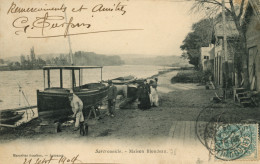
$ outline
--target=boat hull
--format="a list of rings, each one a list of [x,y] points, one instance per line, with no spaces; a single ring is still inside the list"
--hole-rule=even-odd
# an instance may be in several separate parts
[[[68,92],[57,92],[41,91],[37,90],[37,104],[39,115],[40,116],[50,114],[54,115],[57,114],[62,114],[60,113],[67,115],[73,114],[71,108],[69,98],[70,93]],[[98,89],[94,89],[84,90],[74,91],[74,95],[75,93],[82,101],[84,110],[88,110],[91,106],[96,106],[101,103],[103,99],[107,96],[108,88],[109,87],[105,87]]]
[[[137,77],[131,76],[127,76],[123,77],[119,77],[114,79],[112,79],[113,84],[117,85],[121,85],[128,84],[135,82],[136,78]]]
[[[0,122],[1,123],[13,123],[21,119],[23,115],[25,112],[17,113],[16,111],[15,114],[8,116],[7,114],[7,117],[3,116],[5,115],[1,113]]]

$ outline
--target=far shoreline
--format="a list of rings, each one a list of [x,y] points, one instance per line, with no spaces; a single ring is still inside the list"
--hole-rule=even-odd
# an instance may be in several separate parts
[[[166,65],[147,65],[135,64],[137,65],[131,64],[133,65],[129,64],[124,64],[120,65],[105,65],[100,67],[106,67],[110,66],[108,67],[124,66],[144,66],[144,67],[148,66],[163,67],[167,67],[166,69],[176,70],[180,70],[193,69],[193,67],[181,67]],[[5,69],[7,70],[3,69],[2,71],[0,67],[0,72],[15,71],[26,71],[41,70],[44,68],[28,69]],[[88,65],[91,66],[101,66],[99,65]],[[45,65],[48,66],[55,66],[53,65]],[[63,65],[66,66],[70,66],[68,65]],[[80,65],[76,65],[74,66],[78,66]]]

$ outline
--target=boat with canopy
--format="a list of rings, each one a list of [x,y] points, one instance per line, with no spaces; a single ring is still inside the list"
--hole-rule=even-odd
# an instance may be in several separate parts
[[[37,104],[39,116],[43,115],[47,115],[52,114],[50,115],[61,114],[72,114],[72,112],[69,99],[69,95],[72,94],[71,91],[75,94],[82,100],[83,104],[84,111],[92,107],[96,107],[101,104],[103,100],[107,95],[108,89],[107,85],[103,84],[102,79],[102,68],[104,67],[98,66],[44,66],[43,69],[44,89],[43,91],[37,90]],[[83,78],[88,77],[82,71],[88,69],[100,69],[100,82],[91,83],[87,83],[83,84]],[[53,71],[59,72],[59,86],[52,86],[52,80],[51,75]],[[69,87],[64,87],[64,76],[65,76],[64,72],[69,72],[70,79],[70,83]]]

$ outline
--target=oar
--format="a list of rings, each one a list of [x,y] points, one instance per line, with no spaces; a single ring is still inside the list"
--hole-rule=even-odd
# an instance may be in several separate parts
[[[33,114],[33,117],[35,113],[34,112],[32,109],[30,104],[22,89],[20,88],[22,88],[20,84],[18,83],[17,83],[19,87],[19,91],[23,94],[23,96],[28,104]],[[27,111],[27,110],[26,109],[26,111]],[[28,114],[27,115],[28,117]]]

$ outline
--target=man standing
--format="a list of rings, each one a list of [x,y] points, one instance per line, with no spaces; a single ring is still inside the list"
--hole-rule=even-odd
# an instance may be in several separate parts
[[[117,93],[117,89],[113,84],[111,80],[108,81],[109,86],[108,93],[108,105],[109,115],[112,117],[114,117],[115,106]]]
[[[69,97],[70,102],[72,109],[73,113],[74,113],[72,117],[76,117],[75,126],[74,131],[80,130],[79,129],[79,124],[84,122],[84,118],[82,110],[83,110],[83,103],[79,97],[73,93],[71,93]]]

